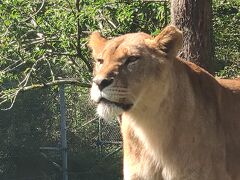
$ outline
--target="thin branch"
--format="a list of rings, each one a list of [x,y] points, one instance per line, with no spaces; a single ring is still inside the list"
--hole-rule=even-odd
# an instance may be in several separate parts
[[[5,37],[9,32],[9,30],[12,25],[12,24],[8,27],[7,27],[6,31],[4,33],[0,35],[1,38]]]
[[[96,117],[86,122],[79,127],[80,129],[93,122],[94,121],[98,120],[99,117]],[[76,128],[77,128],[77,127],[76,126]]]
[[[108,20],[109,24],[111,24],[113,28],[115,28],[116,30],[117,27],[112,21],[108,19],[107,22]]]
[[[70,56],[69,58],[73,65],[79,68],[81,68],[81,66],[76,62],[74,58]]]
[[[81,48],[81,33],[82,31],[80,23],[79,15],[81,10],[80,9],[80,0],[76,0],[75,3],[77,11],[77,44],[76,49],[78,57],[85,63],[89,71],[92,72],[93,69],[91,63],[89,63],[89,61],[82,55]]]
[[[76,18],[76,15],[75,11],[74,11],[72,6],[69,0],[66,0],[71,10],[71,11]]]
[[[7,72],[15,71],[14,70],[21,66],[26,64],[28,62],[24,61],[18,64],[16,63],[22,60],[18,60],[18,61],[10,65],[2,71],[6,73]],[[17,66],[12,66],[15,65]]]
[[[23,48],[24,48],[37,44],[41,43],[45,43],[45,39],[43,38],[38,38],[37,40],[24,44],[23,43]]]
[[[15,93],[12,100],[11,105],[7,108],[0,109],[4,111],[9,110],[12,108],[15,103],[18,93],[19,95],[20,89],[18,89]]]
[[[11,31],[9,29],[12,27],[13,23],[11,23],[11,24],[7,26],[3,18],[1,16],[0,19],[3,21],[1,23],[5,26],[6,30],[3,34],[0,35],[1,38],[5,37],[8,33],[9,32]]]
[[[19,84],[18,86],[21,87],[19,86],[24,86],[22,87],[26,86],[30,77],[32,72],[35,68],[39,61],[43,60],[45,57],[46,56],[42,56],[42,57],[36,60],[28,73],[25,77]]]
[[[45,1],[46,0],[43,0],[41,5],[39,9],[34,13],[30,15],[30,17],[26,19],[21,21],[21,22],[25,22],[30,20],[34,18],[33,17],[37,15],[42,9],[44,7]]]
[[[4,99],[4,100],[0,102],[0,106],[1,105],[8,101],[8,99]]]
[[[13,67],[21,61],[22,60],[18,60],[14,62],[8,66],[4,69],[2,71],[6,72],[7,71]],[[5,57],[3,57],[4,58],[5,60]],[[7,59],[8,58],[6,58],[6,59]]]
[[[4,95],[0,98],[5,98],[0,102],[0,106],[1,105],[7,102],[10,96],[11,100],[11,103],[9,107],[1,109],[2,110],[10,110],[13,106],[19,93],[24,92],[31,90],[41,89],[42,88],[54,86],[58,85],[58,86],[63,84],[76,85],[85,88],[90,88],[91,86],[91,85],[87,83],[83,83],[78,79],[74,78],[71,78],[67,79],[63,79],[55,80],[51,82],[46,83],[34,84],[29,86],[21,87],[17,88],[15,92],[10,95],[8,94],[9,95]]]
[[[52,81],[55,81],[55,77],[50,63],[46,58],[46,61],[48,65],[51,75],[52,79]]]
[[[103,25],[101,21],[101,20],[106,22],[109,23],[115,30],[117,27],[117,25],[116,25],[110,20],[105,17],[102,11],[103,10],[98,10],[99,13],[101,17],[99,17],[99,25],[100,29],[103,29]]]
[[[81,67],[75,60],[76,57],[77,59],[78,55],[77,54],[73,54],[66,52],[60,53],[62,52],[47,52],[46,54],[49,56],[67,56],[74,66],[79,67],[77,68],[81,68]]]
[[[79,79],[72,78],[70,79],[64,79],[56,80],[51,82],[38,84],[34,84],[30,86],[26,86],[21,88],[20,91],[20,92],[24,92],[30,90],[39,89],[41,88],[54,86],[58,85],[67,84],[71,85],[75,85],[86,88],[90,88],[91,86],[91,85],[87,83],[83,83],[78,80]]]
[[[76,57],[79,55],[75,54],[74,54],[66,52],[47,52],[47,54],[51,56],[51,55],[54,56],[65,56]]]

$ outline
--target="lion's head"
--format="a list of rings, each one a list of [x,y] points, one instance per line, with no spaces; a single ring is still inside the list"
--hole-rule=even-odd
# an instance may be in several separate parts
[[[182,34],[178,29],[173,26],[167,26],[160,34],[155,37],[144,33],[132,33],[113,38],[109,40],[101,36],[99,32],[94,32],[90,37],[89,46],[92,50],[92,54],[95,61],[94,65],[93,80],[91,91],[91,99],[98,104],[97,112],[103,119],[111,119],[113,116],[122,114],[125,111],[131,111],[137,104],[142,95],[147,91],[150,83],[154,83],[154,79],[163,77],[164,71],[172,64],[173,60],[176,56],[177,51],[181,45],[182,39]]]

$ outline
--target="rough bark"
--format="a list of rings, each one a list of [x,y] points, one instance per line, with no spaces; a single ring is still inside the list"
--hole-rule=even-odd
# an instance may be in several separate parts
[[[180,56],[184,59],[189,60],[199,65],[207,70],[212,73],[213,71],[213,54],[212,31],[212,0],[171,0],[171,20],[173,24],[183,31],[183,37],[184,35],[182,53],[181,51]]]

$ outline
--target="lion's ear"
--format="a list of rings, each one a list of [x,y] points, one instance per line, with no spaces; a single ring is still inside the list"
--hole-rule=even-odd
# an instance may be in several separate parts
[[[157,45],[159,49],[160,49],[164,52],[169,56],[175,57],[176,56],[179,49],[181,48],[183,39],[182,34],[182,33],[179,29],[172,25],[169,25],[161,31],[161,33],[157,35],[154,39],[154,41]]]
[[[98,54],[102,51],[107,41],[108,40],[101,36],[102,35],[98,32],[96,31],[94,32],[90,35],[89,40],[88,46],[91,48],[92,52],[94,58],[96,58]]]

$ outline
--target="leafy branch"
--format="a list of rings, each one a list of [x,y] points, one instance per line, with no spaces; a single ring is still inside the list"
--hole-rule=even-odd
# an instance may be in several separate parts
[[[43,8],[45,3],[45,0],[43,0],[40,7],[37,11],[30,15],[31,16],[26,19],[22,20],[22,22],[26,22],[32,19],[35,19],[33,17],[37,15]]]
[[[81,5],[80,0],[76,0],[75,5],[76,5],[77,13],[77,43],[76,47],[77,55],[86,65],[87,66],[89,71],[92,72],[92,66],[89,62],[83,55],[81,49],[81,40],[80,42],[81,38],[82,31],[81,26],[79,16],[81,12],[80,6],[82,6],[82,3]]]
[[[51,57],[51,54],[46,53],[36,60],[35,61],[31,67],[32,68],[27,68],[28,72],[24,78],[18,83],[17,88],[15,88],[4,90],[0,93],[0,106],[10,102],[10,104],[7,108],[3,108],[0,110],[10,110],[13,106],[15,103],[16,99],[19,94],[20,93],[32,90],[49,87],[54,86],[58,86],[64,84],[74,85],[79,86],[85,88],[89,88],[91,84],[81,82],[81,80],[76,78],[66,78],[60,79],[59,77],[56,81],[55,77],[54,72],[48,58]],[[36,83],[29,85],[29,80],[33,73],[36,69],[39,62],[41,62],[42,61],[46,61],[48,67],[51,75],[52,81],[44,83]],[[9,72],[14,69],[16,69],[23,63],[27,61],[23,61],[21,64],[18,63],[22,61],[17,61],[12,64],[8,66],[3,70],[1,71],[3,74]],[[68,54],[64,54],[64,53],[61,55],[70,55]]]
[[[11,90],[9,93],[8,91],[4,92],[4,91],[0,93],[0,105],[2,105],[6,103],[10,100],[10,106],[6,108],[2,108],[1,110],[10,110],[13,106],[19,93],[26,92],[26,91],[35,90],[43,88],[46,88],[54,86],[59,86],[63,84],[74,85],[79,86],[85,88],[90,88],[91,86],[90,84],[81,82],[80,79],[72,78],[65,78],[67,79],[62,79],[54,80],[50,82],[45,83],[33,84],[32,85],[19,87],[15,89],[11,89]]]

